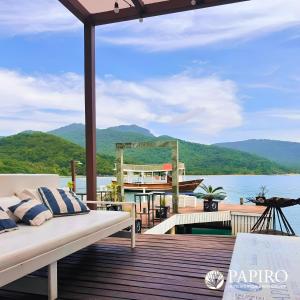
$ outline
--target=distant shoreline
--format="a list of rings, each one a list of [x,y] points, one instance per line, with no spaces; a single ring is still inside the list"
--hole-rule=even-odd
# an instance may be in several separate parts
[[[210,174],[202,175],[204,174],[198,175],[194,175],[186,174],[186,176],[197,176],[201,177],[210,176],[299,176],[300,174],[300,173],[289,173],[285,174]],[[114,175],[97,175],[97,177],[117,177]],[[84,178],[87,176],[81,175],[77,175],[77,178]],[[62,175],[61,178],[69,178],[72,176],[68,176]]]

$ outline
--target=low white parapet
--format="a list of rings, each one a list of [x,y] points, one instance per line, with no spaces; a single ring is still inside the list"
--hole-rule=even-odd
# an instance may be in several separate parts
[[[201,223],[215,222],[230,221],[231,219],[230,211],[219,211],[217,212],[205,212],[197,213],[177,214],[172,216],[161,223],[150,229],[145,232],[145,234],[163,234],[167,232],[175,226],[178,225],[192,224]]]
[[[238,232],[239,233],[250,233],[252,228],[258,220],[260,218],[261,214],[250,213],[232,212],[231,213],[231,221],[232,235],[236,236]],[[270,219],[270,223],[269,225],[271,230],[273,228],[272,223],[273,225],[273,218]],[[266,228],[267,222],[265,222],[265,224],[263,228],[264,229]]]
[[[177,214],[172,216],[161,223],[150,229],[143,234],[165,234],[174,227],[178,225],[197,224],[203,223],[231,221],[232,235],[237,235],[238,232],[242,232],[246,233],[251,231],[251,229],[259,218],[261,214],[247,213],[236,212],[226,211],[219,211],[215,212],[203,212],[197,213]]]

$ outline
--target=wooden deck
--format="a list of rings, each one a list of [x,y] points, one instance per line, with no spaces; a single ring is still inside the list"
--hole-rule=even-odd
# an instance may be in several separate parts
[[[59,299],[89,300],[104,299],[122,299],[163,300],[190,299],[196,300],[222,299],[223,290],[210,290],[205,286],[204,279],[206,273],[211,270],[218,269],[226,275],[228,271],[235,240],[234,237],[182,235],[138,235],[137,246],[133,251],[129,247],[129,240],[124,238],[108,238],[61,260],[58,265],[59,283]],[[0,289],[0,300],[10,299],[25,300],[48,299],[45,297],[4,291]],[[44,271],[39,271],[37,275],[45,275]]]

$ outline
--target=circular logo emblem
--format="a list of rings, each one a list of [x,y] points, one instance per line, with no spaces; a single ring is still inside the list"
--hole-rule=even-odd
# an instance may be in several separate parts
[[[211,270],[213,271],[208,272],[205,277],[205,282],[206,286],[210,289],[215,289],[213,290],[219,289],[223,286],[224,282],[224,277],[222,273],[220,271],[216,270]]]

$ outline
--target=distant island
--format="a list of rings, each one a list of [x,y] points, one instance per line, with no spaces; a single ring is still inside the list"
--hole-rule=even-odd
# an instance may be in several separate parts
[[[285,157],[291,157],[288,151],[293,151],[295,161],[300,155],[300,144],[278,141],[254,140],[231,143],[226,143],[211,145],[206,145],[179,140],[180,161],[185,162],[187,174],[194,175],[239,174],[277,174],[296,173],[300,171],[300,163],[282,159],[283,155],[278,154],[278,146]],[[69,175],[69,160],[74,159],[84,162],[78,170],[79,174],[85,175],[85,152],[84,148],[85,142],[85,128],[83,124],[72,124],[46,133],[40,132],[28,131],[0,139],[0,173],[57,173],[61,175]],[[104,129],[97,129],[97,170],[99,175],[114,175],[115,143],[120,142],[130,142],[168,140],[176,138],[168,136],[155,136],[147,129],[134,125],[125,125]],[[125,162],[140,164],[163,163],[170,161],[170,154],[168,149],[126,150],[125,157]]]

